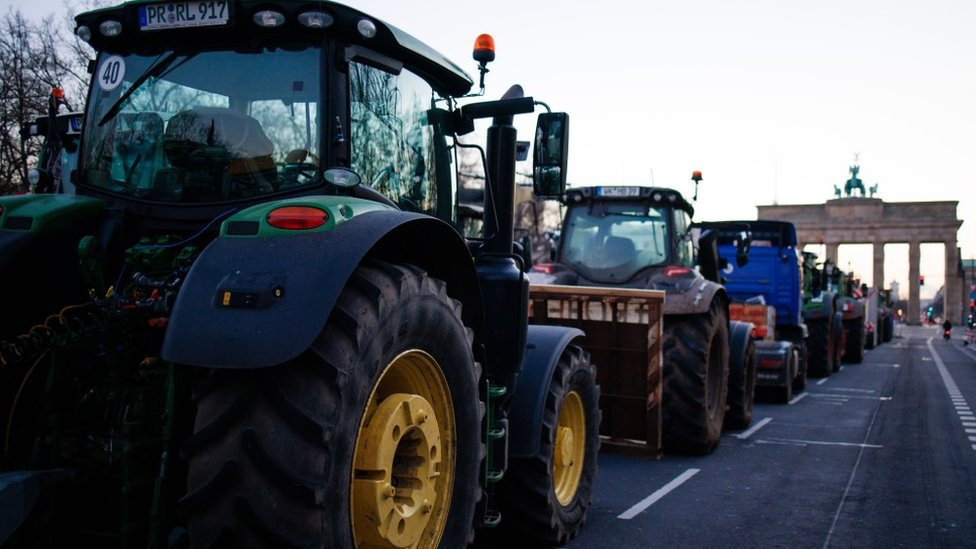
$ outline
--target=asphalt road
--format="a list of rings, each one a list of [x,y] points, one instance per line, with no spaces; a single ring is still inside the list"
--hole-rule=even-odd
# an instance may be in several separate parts
[[[587,524],[568,548],[695,547],[976,547],[976,355],[971,348],[963,348],[960,337],[945,343],[938,328],[898,326],[894,341],[867,352],[863,364],[849,364],[825,380],[811,379],[805,392],[798,394],[789,405],[758,404],[750,430],[726,433],[716,453],[708,457],[666,456],[657,461],[602,453],[595,495]]]

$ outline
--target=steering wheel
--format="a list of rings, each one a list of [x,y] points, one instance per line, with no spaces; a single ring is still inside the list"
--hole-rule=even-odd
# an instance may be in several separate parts
[[[287,170],[306,177],[310,179],[314,177],[320,166],[319,157],[308,149],[293,149],[286,154],[285,159],[285,165]]]

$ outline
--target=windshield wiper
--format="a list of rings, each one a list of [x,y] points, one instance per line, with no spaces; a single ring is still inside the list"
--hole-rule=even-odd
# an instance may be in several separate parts
[[[139,76],[127,90],[116,100],[99,121],[97,125],[99,128],[115,117],[129,97],[150,78],[158,76],[180,55],[176,52],[172,52],[164,58],[158,60]],[[187,56],[187,60],[192,56]]]

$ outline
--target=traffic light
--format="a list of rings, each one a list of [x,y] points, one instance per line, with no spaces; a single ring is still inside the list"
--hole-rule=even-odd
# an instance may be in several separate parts
[[[919,278],[919,284],[920,286],[924,286],[925,282],[925,279],[924,275],[920,275]]]

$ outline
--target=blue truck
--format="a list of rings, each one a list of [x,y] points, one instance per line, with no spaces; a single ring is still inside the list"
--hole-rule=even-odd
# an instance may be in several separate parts
[[[710,228],[719,232],[718,243],[719,255],[726,260],[722,274],[729,297],[734,303],[744,303],[746,307],[732,307],[733,319],[738,311],[745,311],[749,321],[757,325],[756,350],[758,359],[757,388],[774,392],[777,400],[788,402],[795,392],[804,390],[811,356],[821,357],[821,344],[810,339],[812,331],[808,326],[804,312],[806,304],[814,299],[804,289],[804,257],[797,247],[796,231],[792,223],[773,221],[724,221],[705,224]],[[741,266],[734,260],[743,238],[748,238],[748,262]],[[821,292],[818,299],[832,302],[832,297]],[[760,316],[766,315],[767,323],[756,317],[758,309]]]

